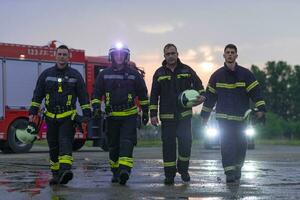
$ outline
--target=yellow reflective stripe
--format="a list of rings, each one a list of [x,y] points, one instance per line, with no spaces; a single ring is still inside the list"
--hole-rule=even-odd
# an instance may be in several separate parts
[[[228,120],[239,121],[243,121],[244,119],[244,117],[231,115],[224,114],[220,113],[216,113],[216,118],[227,119]]]
[[[55,116],[55,114],[48,111],[45,112],[45,115],[48,117],[53,118],[57,117],[55,118],[63,118],[74,114],[75,112],[76,114],[76,110],[70,110],[72,111],[63,112],[65,113],[57,114]]]
[[[31,106],[36,107],[38,107],[39,108],[41,104],[36,102],[31,102]]]
[[[111,168],[118,168],[119,166],[119,161],[113,162],[115,161],[109,160],[109,164]]]
[[[131,102],[132,100],[132,94],[129,93],[128,96],[128,102]]]
[[[216,91],[213,87],[209,86],[208,87],[207,89],[209,89],[207,90],[214,94],[216,93]]]
[[[125,157],[120,157],[119,160],[119,165],[122,165],[127,166],[132,168],[133,166],[133,158]]]
[[[190,157],[185,157],[178,155],[178,159],[181,161],[189,161],[190,159]]]
[[[192,75],[190,74],[177,74],[177,77],[178,79],[183,78],[190,77]]]
[[[137,108],[135,105],[134,107],[133,107],[129,109],[127,109],[123,111],[112,112],[111,111],[110,116],[126,116],[133,115],[138,113]]]
[[[171,80],[171,76],[159,76],[157,80],[159,82],[166,79],[169,80]]]
[[[80,108],[85,109],[90,109],[90,104],[85,104],[80,106],[82,107]]]
[[[49,94],[46,94],[45,99],[45,105],[48,105],[49,103],[49,98],[50,98]]]
[[[176,166],[176,162],[175,161],[173,162],[164,162],[163,165],[165,167],[171,167]]]
[[[262,105],[265,105],[265,101],[259,101],[255,103],[255,107],[258,107]]]
[[[255,81],[252,83],[246,88],[247,92],[248,92],[259,84],[258,81]]]
[[[110,93],[107,92],[105,95],[106,99],[106,105],[109,105],[110,103]]]
[[[232,84],[222,83],[216,83],[216,87],[219,88],[234,89],[238,87],[245,87],[246,85],[246,83],[244,82],[237,82]]]
[[[63,92],[62,88],[62,84],[60,83],[58,83],[58,93],[62,93]]]
[[[158,109],[158,105],[150,105],[149,108],[150,110],[154,110]]]
[[[149,104],[149,100],[141,100],[140,103],[140,105],[148,105]]]
[[[182,118],[183,117],[190,115],[192,115],[192,110],[188,110],[181,113]]]
[[[67,97],[68,99],[66,105],[71,105],[72,95],[68,95]]]
[[[226,166],[228,167],[224,167],[224,171],[227,172],[228,171],[235,170],[237,168],[234,166]]]
[[[160,118],[163,119],[173,119],[174,118],[174,114],[160,114]]]
[[[204,91],[206,90],[202,89],[198,91],[200,95],[201,94],[206,92]]]
[[[60,167],[59,162],[53,162],[51,159],[50,161],[50,169],[53,170],[59,170]]]
[[[213,109],[205,106],[203,106],[202,109],[202,111],[209,112],[213,111],[211,110]]]
[[[59,156],[58,160],[59,158],[59,163],[61,164],[64,163],[62,164],[67,164],[72,165],[73,161],[73,157],[68,155],[62,155],[64,156]]]
[[[101,101],[98,99],[92,99],[91,103],[94,104],[99,103],[100,105]]]

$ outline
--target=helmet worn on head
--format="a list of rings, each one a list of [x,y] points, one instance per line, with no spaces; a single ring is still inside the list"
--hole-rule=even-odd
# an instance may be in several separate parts
[[[192,108],[195,104],[195,100],[196,102],[198,95],[199,97],[199,92],[195,90],[187,90],[183,91],[179,96],[179,100],[178,98],[179,104],[180,105],[185,108]]]
[[[108,59],[111,63],[113,59],[112,58],[112,54],[115,52],[123,52],[127,54],[126,59],[125,57],[125,61],[127,64],[130,60],[130,51],[128,47],[126,47],[128,46],[120,42],[118,42],[109,49],[108,58]]]

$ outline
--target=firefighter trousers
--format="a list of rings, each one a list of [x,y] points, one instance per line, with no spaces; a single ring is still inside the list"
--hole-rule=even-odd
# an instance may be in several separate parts
[[[133,165],[133,149],[137,142],[137,134],[136,125],[137,121],[136,119],[136,115],[131,116],[121,117],[109,117],[107,123],[107,134],[109,150],[109,162],[111,169],[112,173],[117,173],[122,170],[126,170],[129,174]]]
[[[222,163],[224,170],[225,174],[228,174],[238,169],[241,169],[244,163],[247,147],[247,140],[245,132],[244,132],[246,128],[246,124],[242,122],[231,121],[227,120],[219,120],[220,135],[221,143],[221,149]]]
[[[191,152],[192,141],[191,130],[191,118],[184,118],[184,119],[173,121],[163,121],[161,126],[162,130],[163,155],[164,172],[166,177],[175,177],[177,170],[181,174],[188,172],[190,156]],[[178,158],[177,155],[177,144],[178,142]],[[177,138],[177,142],[176,141]]]
[[[50,167],[53,173],[54,172],[59,170],[61,171],[70,170],[72,166],[73,160],[72,153],[72,149],[74,137],[75,132],[74,123],[70,118],[55,120],[57,119],[52,119],[46,118],[47,132],[47,140],[49,148],[50,160]]]

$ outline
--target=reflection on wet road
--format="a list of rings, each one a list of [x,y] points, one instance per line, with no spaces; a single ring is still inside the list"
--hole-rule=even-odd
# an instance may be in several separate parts
[[[147,156],[145,152],[153,150],[150,148],[144,149],[136,155],[135,166],[131,178],[128,182],[127,186],[122,186],[110,183],[111,174],[106,161],[107,154],[102,152],[79,152],[74,155],[76,159],[74,169],[75,178],[66,186],[61,186],[49,187],[48,182],[50,174],[46,160],[47,153],[25,154],[13,155],[13,158],[7,155],[1,155],[0,166],[0,199],[49,199],[53,200],[102,199],[193,199],[212,200],[227,199],[243,199],[247,200],[270,199],[299,199],[300,195],[300,161],[295,159],[287,161],[284,159],[254,159],[256,155],[249,155],[251,160],[246,161],[243,171],[242,178],[239,184],[226,185],[220,160],[219,161],[218,151],[210,152],[202,159],[197,159],[198,156],[194,154],[191,161],[190,172],[192,180],[189,184],[183,184],[178,174],[174,186],[165,186],[163,183],[163,172],[162,163],[159,150],[154,149],[152,155]],[[260,155],[258,150],[249,153]]]

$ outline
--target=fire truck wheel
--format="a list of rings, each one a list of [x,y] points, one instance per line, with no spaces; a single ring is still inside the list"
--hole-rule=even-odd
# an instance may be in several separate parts
[[[17,119],[11,124],[8,130],[8,140],[5,142],[8,143],[4,146],[6,147],[4,150],[5,153],[11,152],[16,153],[24,153],[29,152],[33,145],[34,144],[25,144],[20,141],[16,138],[16,129],[25,128],[28,124],[27,120],[25,119]]]
[[[86,140],[84,140],[80,139],[82,140],[76,139],[73,141],[73,151],[76,151],[80,149],[84,146]]]

